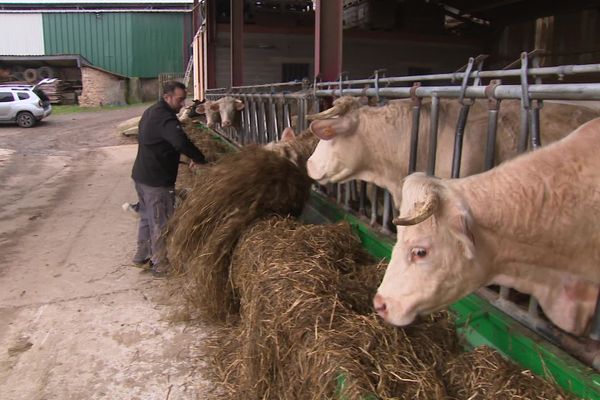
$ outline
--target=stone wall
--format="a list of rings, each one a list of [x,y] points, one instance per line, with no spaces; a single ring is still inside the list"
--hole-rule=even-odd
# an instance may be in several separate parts
[[[81,107],[91,107],[111,105],[122,105],[126,104],[126,85],[125,78],[120,78],[117,76],[94,68],[86,67],[81,67],[82,83],[82,93],[78,100]]]

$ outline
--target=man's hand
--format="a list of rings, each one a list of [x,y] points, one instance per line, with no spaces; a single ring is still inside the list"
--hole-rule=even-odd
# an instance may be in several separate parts
[[[197,163],[192,160],[191,159],[188,166],[191,171],[195,173],[200,173],[200,170],[209,165],[208,163],[206,164]]]

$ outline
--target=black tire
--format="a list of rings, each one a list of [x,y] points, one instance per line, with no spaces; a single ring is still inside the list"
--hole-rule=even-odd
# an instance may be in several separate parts
[[[30,83],[35,83],[37,80],[38,82],[38,71],[35,69],[26,69],[23,73],[25,80]]]
[[[40,79],[51,78],[53,78],[55,76],[55,72],[52,67],[45,66],[37,69],[38,75]]]
[[[36,123],[37,122],[33,114],[27,111],[22,111],[17,115],[16,122],[19,127],[25,128],[29,128],[33,127]]]

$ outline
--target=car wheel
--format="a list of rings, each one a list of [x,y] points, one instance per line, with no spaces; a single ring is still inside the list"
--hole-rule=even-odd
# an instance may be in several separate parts
[[[36,122],[36,120],[31,112],[24,111],[20,112],[17,116],[16,121],[18,125],[19,126],[23,128],[29,128],[34,126]]]

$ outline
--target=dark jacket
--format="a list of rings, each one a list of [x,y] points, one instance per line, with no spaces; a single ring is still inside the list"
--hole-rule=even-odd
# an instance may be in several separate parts
[[[146,110],[143,114],[139,124],[138,139],[139,143],[137,155],[133,166],[132,177],[135,181],[153,187],[169,187],[174,186],[176,180],[180,157],[180,153],[186,155],[197,163],[206,163],[205,158],[198,148],[190,141],[182,129],[176,114],[163,99]]]

